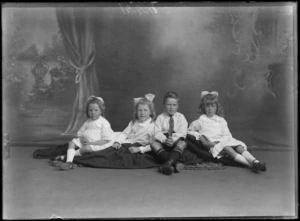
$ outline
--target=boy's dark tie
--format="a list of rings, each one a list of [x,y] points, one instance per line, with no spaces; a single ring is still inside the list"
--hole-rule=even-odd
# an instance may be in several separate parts
[[[170,115],[169,128],[168,133],[168,137],[171,137],[174,130],[174,122],[173,115]]]

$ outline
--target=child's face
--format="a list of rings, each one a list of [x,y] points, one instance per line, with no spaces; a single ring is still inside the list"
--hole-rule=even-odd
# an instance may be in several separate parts
[[[208,117],[211,117],[215,115],[217,110],[217,106],[216,103],[208,103],[210,104],[206,104],[205,107],[205,112]]]
[[[137,108],[137,113],[138,119],[140,122],[144,122],[148,120],[150,118],[150,114],[151,114],[149,106],[145,104],[139,104]]]
[[[165,104],[165,109],[168,114],[171,115],[175,114],[177,111],[179,106],[178,104],[178,100],[174,98],[168,98],[165,103],[164,106]]]
[[[91,103],[93,104],[89,104],[88,111],[88,115],[90,119],[95,120],[99,118],[102,113],[102,112],[98,104]]]

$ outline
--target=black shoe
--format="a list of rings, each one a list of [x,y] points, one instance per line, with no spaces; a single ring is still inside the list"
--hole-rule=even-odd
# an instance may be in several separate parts
[[[264,172],[268,171],[267,170],[266,163],[264,162],[259,162],[260,166],[260,170]]]
[[[172,165],[173,162],[171,161],[167,161],[165,164],[160,167],[160,170],[163,174],[168,175],[172,175],[170,174],[174,173],[174,167]]]
[[[67,170],[74,169],[74,164],[71,162],[65,162],[67,163],[62,163],[58,166],[60,170]]]
[[[259,171],[263,171],[265,170],[266,172],[266,168],[265,164],[262,163],[256,160],[255,159],[252,163],[252,171],[256,173],[258,173]]]
[[[175,162],[177,163],[174,163],[173,167],[174,167],[175,172],[179,173],[183,171],[184,169],[184,164],[179,162]]]
[[[59,165],[65,162],[66,162],[66,155],[59,155],[61,156],[54,157],[50,159],[49,164],[54,167],[59,167]]]

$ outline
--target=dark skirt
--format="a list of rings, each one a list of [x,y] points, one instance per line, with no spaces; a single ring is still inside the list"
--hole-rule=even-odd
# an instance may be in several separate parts
[[[114,149],[112,146],[106,149],[82,156],[76,157],[74,159],[74,163],[80,164],[84,166],[100,168],[114,168],[135,169],[148,168],[155,167],[159,166],[153,153],[149,152],[143,154],[141,153],[132,153],[127,149],[133,145],[129,144],[122,144],[121,149]]]
[[[67,153],[68,147],[68,143],[66,143],[52,147],[46,148],[42,148],[36,149],[33,153],[33,158],[36,159],[51,159],[56,157],[60,155],[65,155]]]
[[[76,156],[73,162],[84,166],[97,168],[134,169],[139,169],[156,167],[161,165],[153,151],[147,152],[143,154],[141,153],[132,153],[127,149],[132,146],[141,146],[134,144],[122,144],[121,149],[115,149],[112,147],[99,151],[88,154],[81,156]],[[38,159],[49,159],[54,158],[60,155],[67,155],[68,143],[54,147],[38,149],[33,152],[33,158]],[[181,157],[180,161],[186,164],[196,164],[203,162],[196,155],[187,150],[186,149]]]
[[[85,166],[101,168],[137,169],[156,167],[162,165],[159,161],[153,151],[147,152],[143,154],[141,153],[132,153],[127,149],[134,145],[130,144],[122,144],[121,149],[115,149],[111,147],[107,148],[107,149],[96,152],[82,156],[74,158],[74,162]],[[197,158],[197,156],[188,151],[184,151],[180,161],[186,164],[195,164],[203,162],[201,159]]]
[[[245,167],[247,167],[246,166],[231,159],[225,156],[218,159],[219,158],[214,158],[210,152],[209,153],[209,148],[205,147],[200,140],[196,140],[194,136],[188,134],[186,139],[187,145],[187,149],[194,154],[199,158],[203,159],[205,161],[210,161],[216,163],[221,163],[228,166]]]

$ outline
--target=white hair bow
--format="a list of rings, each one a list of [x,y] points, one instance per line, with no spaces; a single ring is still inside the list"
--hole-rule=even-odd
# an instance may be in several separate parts
[[[206,95],[209,94],[216,96],[218,96],[218,92],[214,91],[210,92],[206,91],[202,91],[201,94],[201,98]]]
[[[152,102],[155,96],[154,94],[149,93],[145,95],[145,98],[150,101]],[[143,98],[141,97],[137,98],[134,98],[134,102],[135,104],[141,99]]]
[[[94,96],[95,95],[92,95],[87,99],[90,100],[93,98],[95,98],[99,100],[103,103],[104,103],[104,102],[103,98]]]

